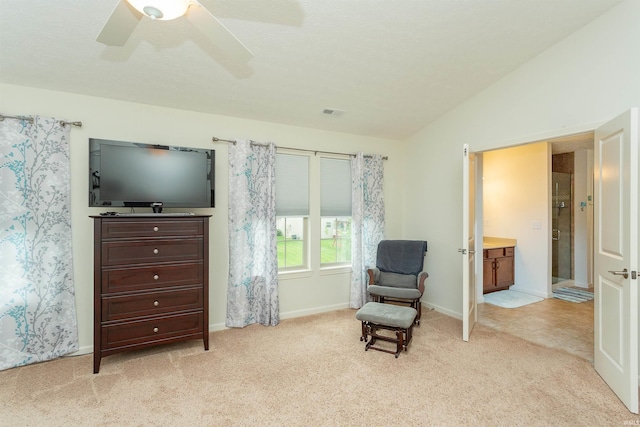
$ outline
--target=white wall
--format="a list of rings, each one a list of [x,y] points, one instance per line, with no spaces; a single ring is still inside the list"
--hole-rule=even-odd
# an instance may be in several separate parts
[[[505,149],[483,152],[483,198],[484,236],[517,239],[515,255],[515,284],[510,289],[546,298],[548,294],[548,284],[550,279],[549,262],[550,257],[549,246],[550,227],[549,218],[549,176],[550,148],[548,143],[543,142]],[[535,228],[534,223],[538,223],[541,227]]]
[[[513,72],[509,75],[418,132],[407,140],[405,168],[408,172],[405,189],[404,227],[406,236],[423,235],[429,242],[429,251],[425,261],[430,276],[424,303],[454,316],[462,316],[462,289],[461,258],[457,250],[462,244],[462,145],[467,142],[473,151],[482,151],[589,130],[640,103],[640,56],[636,54],[640,41],[640,1],[627,0]]]
[[[387,237],[401,239],[403,231],[401,220],[403,168],[400,142],[386,140],[186,111],[10,85],[0,85],[0,112],[12,115],[45,115],[67,120],[82,121],[83,127],[71,129],[71,203],[74,267],[80,346],[82,351],[89,351],[92,345],[93,299],[93,225],[89,215],[96,215],[105,209],[88,207],[88,137],[200,147],[214,147],[216,151],[216,208],[193,210],[213,215],[210,221],[210,329],[222,329],[226,313],[226,287],[228,271],[227,196],[228,184],[227,147],[225,143],[211,143],[212,136],[229,139],[246,138],[258,141],[272,141],[282,146],[342,152],[360,151],[390,156],[385,163],[385,189]],[[316,271],[301,277],[282,280],[280,284],[281,318],[348,307],[350,273],[322,274]],[[319,203],[319,197],[312,196],[312,203]],[[320,188],[316,182],[310,182],[311,188]],[[319,230],[313,232],[319,237]]]

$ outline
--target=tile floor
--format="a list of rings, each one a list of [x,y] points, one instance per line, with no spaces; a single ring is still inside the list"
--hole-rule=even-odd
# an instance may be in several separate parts
[[[478,304],[478,323],[548,347],[561,349],[581,357],[593,363],[594,311],[593,300],[580,303],[574,303],[552,298],[517,308],[504,308],[486,303]]]

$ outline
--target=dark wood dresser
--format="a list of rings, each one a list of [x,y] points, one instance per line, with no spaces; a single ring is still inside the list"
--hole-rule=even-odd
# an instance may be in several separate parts
[[[209,215],[191,215],[187,216],[165,214],[150,216],[91,216],[94,220],[94,373],[98,373],[102,357],[133,349],[185,340],[203,338],[205,351],[209,348],[208,337],[208,225]]]

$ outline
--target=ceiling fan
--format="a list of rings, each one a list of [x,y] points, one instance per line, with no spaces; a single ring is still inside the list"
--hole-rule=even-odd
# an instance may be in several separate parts
[[[198,1],[192,0],[120,0],[98,36],[97,41],[109,46],[123,46],[129,38],[141,18],[146,17],[154,21],[171,20],[184,16],[210,40],[224,51],[226,55],[240,62],[246,62],[253,57],[253,53]]]

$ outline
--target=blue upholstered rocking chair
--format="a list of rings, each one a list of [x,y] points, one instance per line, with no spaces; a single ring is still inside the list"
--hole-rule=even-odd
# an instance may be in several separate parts
[[[421,316],[421,300],[425,287],[424,281],[428,277],[428,273],[422,270],[427,247],[427,241],[399,240],[383,240],[378,244],[377,252],[376,267],[367,270],[369,280],[367,291],[375,302],[403,304],[414,308],[417,312],[415,324],[419,325]]]

